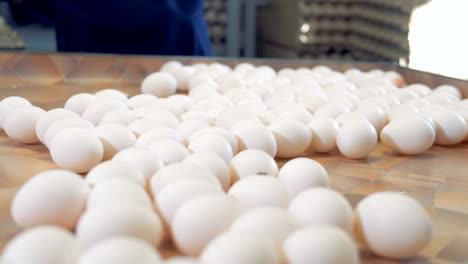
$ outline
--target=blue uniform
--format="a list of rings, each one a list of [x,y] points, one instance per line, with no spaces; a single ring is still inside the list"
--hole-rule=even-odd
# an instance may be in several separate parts
[[[209,38],[203,12],[203,0],[55,0],[54,4],[57,45],[58,51],[145,54],[180,55],[211,55]]]

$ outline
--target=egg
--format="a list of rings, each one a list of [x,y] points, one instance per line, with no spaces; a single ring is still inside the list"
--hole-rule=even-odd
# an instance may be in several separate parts
[[[216,114],[214,114],[210,112],[199,111],[195,111],[189,110],[181,115],[180,118],[181,121],[195,120],[199,120],[209,124],[210,125],[214,125]]]
[[[175,93],[177,88],[177,81],[175,77],[170,74],[165,72],[156,72],[149,75],[145,78],[141,84],[141,90],[143,94],[150,94],[159,97],[167,97]]]
[[[152,209],[152,203],[149,196],[141,186],[136,183],[120,178],[114,178],[101,181],[95,185],[93,189],[89,193],[87,201],[87,210],[91,210],[105,204],[110,204],[122,202],[125,203],[131,203],[138,206],[142,206],[149,209]]]
[[[208,183],[220,189],[222,189],[220,184],[215,175],[214,175],[209,171],[198,166],[190,163],[186,163],[177,163],[171,164],[163,168],[155,173],[152,177],[150,183],[151,190],[154,197],[157,197],[159,193],[164,187],[170,183],[177,181],[188,179],[198,179]]]
[[[99,124],[106,113],[112,110],[121,109],[126,109],[128,108],[125,103],[117,99],[106,97],[97,99],[90,103],[82,113],[82,117],[89,121],[96,126]]]
[[[288,206],[290,197],[287,189],[285,185],[275,177],[271,177],[252,175],[233,184],[227,193],[231,196],[237,199],[240,203],[243,210],[248,210],[263,206],[276,206],[281,208],[285,208]]]
[[[121,179],[129,181],[135,183],[144,188],[146,184],[144,175],[139,169],[135,167],[123,160],[117,161],[112,160],[108,161],[105,161],[99,164],[90,170],[87,175],[85,179],[87,183],[91,186],[97,185],[98,183],[103,182],[114,179]]]
[[[12,139],[16,142],[24,144],[34,144],[40,142],[35,131],[35,127],[38,121],[45,112],[44,110],[38,107],[32,106],[26,106],[24,107],[18,107],[11,110],[7,115],[3,122],[3,128],[8,137]]]
[[[436,125],[436,132],[435,143],[441,145],[454,145],[459,143],[463,141],[467,137],[468,129],[467,124],[460,114],[452,110],[446,109],[438,110],[430,114],[430,116],[433,120]]]
[[[239,203],[233,198],[224,194],[214,193],[207,193],[194,198],[183,204],[176,213],[172,222],[172,236],[177,249],[184,254],[192,256],[196,256],[200,254],[205,246],[214,238],[219,234],[227,230],[235,219],[237,218],[241,211]]]
[[[350,204],[343,195],[333,190],[322,187],[313,187],[301,192],[292,199],[289,205],[288,210],[291,215],[300,226],[305,227],[309,226],[330,225],[336,226],[348,232],[352,232],[353,222],[353,211]]]
[[[121,203],[119,204],[104,204],[87,211],[81,216],[76,229],[76,236],[84,248],[90,248],[101,242],[112,238],[124,236],[135,238],[143,240],[156,247],[160,245],[163,235],[163,229],[161,221],[157,215],[151,210],[142,206],[138,206],[128,203]]]
[[[309,146],[309,149],[318,153],[327,153],[333,151],[336,147],[336,137],[339,127],[338,123],[334,120],[330,118],[318,117],[313,119],[308,125],[311,132],[311,142]]]
[[[200,135],[195,138],[191,140],[187,148],[190,153],[198,153],[207,152],[215,154],[223,159],[227,164],[231,161],[233,157],[233,152],[230,145],[227,140],[222,137],[218,135],[212,134],[206,134],[204,135]]]
[[[180,92],[188,91],[188,82],[195,72],[195,68],[194,68],[190,66],[184,66],[175,71],[170,72],[177,81],[177,91],[182,91]]]
[[[181,62],[173,60],[171,60],[166,62],[161,66],[160,71],[165,72],[169,72],[180,69],[183,66]]]
[[[279,119],[294,120],[301,122],[306,125],[311,121],[313,117],[311,113],[304,107],[299,107],[300,106],[279,114]]]
[[[38,138],[42,143],[45,143],[45,134],[49,126],[53,124],[54,122],[62,119],[71,118],[79,118],[80,116],[73,112],[72,111],[60,108],[56,108],[48,111],[40,117],[36,124],[35,130]]]
[[[338,117],[340,115],[346,112],[349,112],[350,110],[348,106],[344,105],[331,103],[328,103],[321,106],[314,112],[314,116],[317,117],[326,117],[334,119]]]
[[[444,93],[449,94],[453,96],[459,100],[463,99],[463,95],[459,88],[456,87],[451,85],[445,84],[443,85],[441,85],[434,89],[433,93]]]
[[[402,154],[410,155],[414,155],[422,153],[428,150],[433,144],[435,140],[435,132],[431,124],[424,119],[418,116],[407,116],[409,117],[402,118],[392,121],[386,126],[385,126],[380,135],[380,138],[383,144],[395,151]]]
[[[59,120],[56,121],[51,124],[47,129],[44,136],[44,144],[49,147],[50,147],[51,144],[56,135],[64,129],[66,128],[70,128],[74,127],[83,128],[90,131],[94,133],[95,131],[95,127],[88,121],[82,118],[78,117],[74,117],[70,118],[67,118]]]
[[[74,228],[81,214],[85,207],[86,200],[89,192],[89,188],[81,176],[69,171],[61,170],[51,170],[37,174],[27,181],[16,193],[11,206],[11,214],[13,219],[18,226],[27,227],[42,225],[55,225],[70,229]]]
[[[67,99],[65,103],[64,108],[71,111],[77,113],[75,114],[81,115],[88,106],[90,104],[95,100],[95,96],[91,94],[87,93],[80,93],[74,95]]]
[[[190,163],[199,166],[199,167],[208,171],[215,175],[222,187],[224,191],[227,191],[231,184],[231,177],[228,165],[223,159],[214,154],[205,152],[207,153],[195,153],[188,156],[182,162]]]
[[[112,160],[119,162],[124,162],[128,163],[133,166],[141,172],[146,180],[148,181],[154,173],[164,167],[163,163],[157,155],[148,148],[140,147],[130,147],[119,152],[114,156]]]
[[[109,123],[120,124],[127,126],[128,125],[132,122],[140,117],[137,111],[133,111],[128,109],[122,108],[121,109],[117,109],[111,110],[104,114],[101,120],[100,124],[105,124]]]
[[[361,114],[373,125],[376,130],[377,133],[381,133],[380,132],[386,124],[387,122],[387,118],[385,113],[382,109],[382,108],[376,105],[362,105],[362,106],[357,107],[356,112]]]
[[[276,156],[280,158],[290,158],[298,156],[305,152],[310,144],[312,139],[312,135],[310,129],[305,125],[298,121],[292,120],[278,120],[269,125],[268,128],[273,134],[275,138],[277,145],[277,152]]]
[[[278,175],[278,166],[274,159],[267,153],[263,151],[254,149],[249,149],[238,153],[232,160],[229,166],[232,182],[254,175],[269,175],[274,176]]]
[[[154,103],[147,107],[143,108],[146,113],[148,113],[154,111],[163,110],[171,112],[173,114],[177,117],[181,116],[181,114],[185,112],[185,109],[180,105],[175,104],[172,100],[170,100],[167,98],[159,98]]]
[[[387,120],[390,121],[398,118],[404,116],[408,115],[410,113],[418,113],[419,111],[415,106],[408,104],[400,104],[386,110]]]
[[[158,97],[155,96],[150,94],[138,94],[131,97],[127,100],[127,105],[128,105],[130,109],[134,109],[143,108],[147,106],[149,106],[157,101]]]
[[[147,146],[153,142],[161,140],[172,140],[176,141],[180,143],[184,143],[183,134],[182,136],[181,132],[173,128],[162,127],[158,127],[153,129],[152,129],[144,133],[136,140],[135,145],[136,146],[144,147]]]
[[[141,240],[128,237],[118,237],[101,242],[90,249],[84,252],[77,263],[80,264],[97,264],[108,263],[131,264],[137,263],[142,264],[155,264],[162,263],[161,257],[156,249],[151,245]]]
[[[329,187],[329,179],[328,174],[324,167],[319,163],[309,158],[296,158],[290,160],[283,165],[280,170],[278,175],[278,179],[285,185],[289,192],[292,198],[305,190],[312,187]]]
[[[97,135],[90,131],[82,128],[65,128],[56,135],[50,145],[50,154],[53,160],[59,167],[79,173],[87,172],[102,161],[104,154],[104,149],[102,144]]]
[[[169,139],[164,140],[153,141],[148,147],[151,151],[157,154],[157,155],[165,165],[181,162],[186,157],[189,155],[189,152],[185,146],[179,142]]]
[[[250,120],[257,120],[256,117],[255,113],[252,112],[244,108],[238,107],[229,107],[220,112],[216,117],[215,122],[215,126],[223,128],[230,129],[237,123],[241,121]]]
[[[184,144],[187,144],[188,142],[189,137],[201,130],[211,127],[209,124],[203,121],[199,120],[186,120],[181,123],[177,129],[180,133],[182,136]]]
[[[416,93],[421,97],[429,95],[432,91],[431,88],[423,84],[415,83],[416,84],[411,84],[406,87],[407,89],[412,91]]]
[[[180,121],[179,120],[175,114],[167,110],[154,110],[146,112],[143,118],[149,121],[154,124],[152,125],[155,127],[163,127],[176,128],[180,125]]]
[[[27,99],[17,96],[9,96],[11,97],[7,97],[0,101],[0,129],[3,129],[3,124],[4,120],[10,111],[18,107],[23,107],[32,106],[32,105]]]
[[[132,131],[124,125],[120,124],[108,123],[110,124],[102,124],[96,127],[96,132],[104,148],[104,154],[103,159],[108,160],[112,158],[116,154],[123,149],[128,148],[134,145],[136,138]]]
[[[277,150],[277,144],[275,138],[273,134],[268,128],[258,121],[242,121],[233,126],[231,130],[236,136],[237,138],[239,149],[241,151],[247,149],[258,149],[263,151],[269,154],[270,156],[275,157]]]
[[[340,126],[348,122],[350,122],[358,120],[362,120],[367,121],[366,117],[362,114],[358,112],[347,112],[340,115],[335,119]]]
[[[367,121],[355,121],[344,124],[338,131],[336,140],[337,146],[340,152],[345,156],[352,159],[359,159],[364,158],[372,152],[376,146],[378,137],[375,128]]]
[[[128,101],[126,100],[128,99],[126,94],[116,89],[104,89],[99,91],[98,91],[94,94],[96,97],[97,98],[110,98],[118,100],[124,102]]]
[[[175,95],[171,95],[168,99],[175,104],[180,106],[186,111],[192,106],[193,102],[193,100],[188,96],[184,94],[173,94]]]
[[[371,194],[360,201],[356,208],[356,220],[354,229],[357,237],[368,248],[375,254],[384,257],[396,259],[402,259],[414,256],[419,252],[431,241],[432,229],[431,221],[426,211],[418,201],[404,194],[393,192],[381,192],[379,193]]]
[[[51,226],[42,226],[38,227],[34,227],[21,232],[8,242],[8,243],[4,248],[2,258],[3,263],[11,264],[16,263],[53,264],[75,264],[78,259],[80,251],[80,246],[78,242],[70,232],[59,227]]]
[[[291,234],[284,243],[283,248],[288,263],[293,264],[313,263],[334,264],[339,264],[344,263],[355,264],[360,263],[359,251],[352,239],[347,233],[335,227],[326,225],[324,226],[314,226],[301,229]]]
[[[262,237],[258,237],[253,234],[238,232],[227,232],[218,236],[209,243],[203,250],[200,256],[200,261],[207,264],[216,264],[220,263],[233,264],[241,263],[250,264],[279,264],[279,258],[272,243]]]
[[[231,147],[232,151],[234,155],[238,153],[239,149],[238,142],[236,136],[229,130],[223,128],[215,127],[208,127],[210,128],[203,129],[199,131],[190,137],[188,139],[188,144],[199,136],[209,134],[214,134],[222,137],[228,142]]]
[[[292,232],[297,228],[297,225],[293,218],[290,216],[286,210],[272,206],[266,206],[264,207],[259,207],[248,211],[239,216],[232,225],[230,230],[237,232],[243,232],[260,236],[262,236],[266,239],[273,242],[279,252],[280,257],[282,257],[282,246],[283,242],[288,236]]]
[[[187,178],[177,181],[171,182],[162,188],[156,197],[155,202],[159,212],[166,223],[171,224],[175,214],[182,205],[186,202],[194,198],[203,194],[210,193],[222,193],[222,190],[217,186],[202,180],[195,178]]]

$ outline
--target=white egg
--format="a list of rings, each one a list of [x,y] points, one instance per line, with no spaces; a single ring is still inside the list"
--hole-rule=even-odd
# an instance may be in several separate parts
[[[308,125],[311,132],[311,136],[312,138],[310,146],[309,144],[309,149],[318,153],[327,153],[333,151],[336,147],[336,136],[338,132],[339,128],[338,123],[334,120],[330,118],[318,117],[313,119]]]
[[[456,112],[452,110],[446,109],[442,109],[444,110],[439,110],[432,113],[430,115],[436,125],[436,132],[435,143],[441,145],[454,145],[459,143],[463,141],[467,136],[468,131],[468,127],[466,122],[461,115]]]
[[[294,264],[312,263],[335,264],[347,263],[352,264],[356,264],[360,263],[359,250],[350,236],[345,232],[336,227],[324,225],[326,226],[317,226],[301,229],[291,234],[284,243],[283,248],[287,259],[287,263]]]
[[[87,93],[80,93],[74,95],[67,99],[65,103],[64,108],[73,112],[74,112],[79,115],[83,115],[82,114],[88,106],[90,104],[96,99],[95,95],[94,95]]]
[[[151,151],[157,154],[161,161],[166,165],[175,163],[180,162],[188,156],[189,152],[185,146],[181,143],[170,139],[161,139],[163,140],[153,141],[148,147]]]
[[[104,154],[104,147],[96,134],[85,129],[72,127],[73,128],[66,128],[57,133],[50,145],[50,154],[53,160],[59,167],[79,173],[87,172],[102,161]]]
[[[432,230],[431,221],[425,209],[413,198],[403,194],[394,192],[382,192],[369,195],[359,202],[356,208],[357,219],[355,225],[356,235],[359,240],[365,241],[364,245],[377,255],[395,259],[402,259],[414,256],[426,246],[431,240]]]
[[[386,110],[387,119],[389,122],[393,120],[403,116],[407,116],[410,113],[418,113],[419,111],[415,106],[408,104],[399,104]]]
[[[415,83],[417,84],[412,84],[407,86],[406,89],[410,90],[416,93],[421,97],[427,96],[428,95],[432,92],[431,88],[423,84]]]
[[[349,158],[356,159],[363,158],[367,156],[373,151],[377,144],[378,137],[375,128],[367,121],[356,121],[352,122],[349,122],[343,125],[338,131],[336,140],[339,151],[345,156]]]
[[[182,115],[185,111],[184,107],[180,105],[175,104],[172,100],[170,100],[167,98],[159,98],[161,99],[157,99],[157,101],[149,106],[142,108],[146,111],[144,112],[147,113],[154,111],[163,110],[168,111],[172,113],[176,116],[178,117]]]
[[[171,112],[167,110],[153,110],[155,111],[150,111],[145,113],[144,118],[151,121],[154,125],[154,126],[161,127],[177,128],[179,126],[180,122],[176,115],[175,115]]]
[[[151,105],[157,101],[158,97],[155,96],[150,94],[139,94],[129,98],[127,101],[127,105],[132,109],[137,109],[146,107]]]
[[[141,117],[130,122],[127,127],[134,133],[137,138],[153,129],[157,128],[166,127],[164,126],[159,126],[156,124],[158,123],[153,121],[146,118]]]
[[[443,93],[450,94],[454,96],[459,100],[463,99],[463,95],[459,88],[456,87],[451,85],[443,84],[445,85],[441,85],[434,89],[433,93]]]
[[[17,107],[11,110],[7,115],[3,122],[3,128],[8,137],[9,137],[16,142],[24,144],[35,144],[39,142],[35,129],[37,123],[40,118],[45,114],[44,110],[38,107],[32,106],[26,106],[24,107]]]
[[[172,128],[162,127],[158,127],[153,129],[152,129],[144,133],[136,140],[135,145],[136,146],[144,147],[147,146],[153,142],[160,140],[172,140],[176,141],[180,143],[184,143],[183,137],[181,133],[177,130]]]
[[[240,203],[243,210],[250,210],[254,208],[265,206],[275,206],[281,208],[286,208],[289,203],[290,196],[285,185],[275,177],[271,177],[254,175],[250,175],[243,179],[238,181],[232,185],[228,192],[229,195],[237,199]]]
[[[340,126],[348,122],[352,122],[358,120],[368,121],[367,120],[367,119],[362,113],[356,112],[347,112],[340,115],[335,119]]]
[[[167,97],[171,95],[175,94],[178,84],[176,78],[170,74],[165,72],[155,72],[145,77],[141,84],[141,90],[143,94],[150,94],[159,97]]]
[[[98,91],[94,94],[98,99],[101,98],[110,98],[118,100],[124,102],[128,101],[126,100],[128,99],[126,94],[116,89],[104,89],[99,91]]]
[[[218,193],[222,193],[222,190],[218,187],[212,184],[197,178],[190,178],[186,178],[178,181],[171,182],[161,189],[161,190],[155,198],[155,202],[159,212],[162,217],[166,223],[171,224],[175,214],[180,207],[186,202],[194,198],[203,194],[215,192]]]
[[[258,121],[242,121],[233,126],[231,130],[236,136],[238,141],[239,151],[247,149],[258,149],[263,151],[269,154],[270,156],[275,157],[277,150],[277,144],[275,138],[273,134],[268,128]]]
[[[23,107],[32,106],[32,104],[26,99],[21,97],[15,96],[5,97],[1,102],[0,100],[0,129],[3,129],[3,123],[6,117],[10,111],[14,109],[19,107]]]
[[[279,113],[279,118],[281,119],[292,120],[296,120],[301,122],[306,125],[311,121],[313,117],[311,113],[303,107],[297,107],[280,114]]]
[[[314,113],[315,118],[316,117],[327,117],[335,119],[336,118],[340,115],[346,112],[349,112],[350,110],[348,106],[339,104],[329,103],[319,107]]]
[[[105,161],[99,164],[90,170],[86,176],[85,180],[90,186],[94,186],[100,183],[109,180],[116,179],[121,179],[129,181],[137,184],[144,189],[146,185],[145,177],[141,171],[137,168],[123,160],[115,161],[114,159],[109,161]]]
[[[178,128],[177,129],[180,133],[182,136],[184,144],[188,144],[188,138],[197,133],[198,131],[211,127],[208,123],[205,122],[200,120],[187,120],[182,122],[181,122]]]
[[[2,260],[6,264],[12,264],[16,263],[21,264],[31,263],[38,264],[75,264],[79,257],[80,251],[80,246],[78,242],[74,237],[73,234],[66,230],[55,226],[41,226],[39,227],[34,227],[21,232],[8,242],[3,251]]]
[[[163,263],[158,251],[151,245],[142,240],[128,237],[119,237],[107,240],[106,240],[97,244],[90,249],[84,252],[77,263],[78,264],[99,264],[108,263],[131,264],[137,263],[140,264],[154,264]]]
[[[231,231],[220,235],[213,239],[203,250],[200,256],[200,261],[207,264],[216,264],[220,263],[233,264],[241,263],[250,264],[279,264],[280,262],[274,246],[271,241],[267,240],[262,237],[258,237],[253,234],[241,232],[233,232]]]
[[[386,126],[385,126],[380,135],[380,138],[383,144],[395,151],[402,154],[410,155],[414,155],[422,153],[428,150],[433,145],[435,138],[435,131],[429,122],[418,116],[407,116],[409,117],[400,118],[391,122]]]
[[[212,125],[214,125],[216,115],[213,114],[209,112],[197,111],[193,111],[189,110],[181,115],[180,118],[181,121],[195,120],[199,120],[209,124]]]
[[[117,109],[108,111],[102,118],[100,124],[114,123],[121,124],[126,126],[132,122],[140,117],[137,112],[138,111],[134,111],[127,109],[123,108],[121,109]]]
[[[95,127],[88,121],[80,117],[74,117],[70,118],[67,118],[59,120],[56,121],[51,124],[47,129],[44,136],[44,142],[46,146],[50,147],[51,144],[56,135],[64,129],[67,128],[77,127],[85,129],[90,131],[93,132],[95,131]]]
[[[112,160],[119,162],[126,162],[138,169],[144,176],[147,182],[153,174],[157,171],[161,169],[164,165],[157,155],[148,148],[140,147],[132,147],[123,150],[118,153],[114,156]]]
[[[237,139],[235,135],[229,130],[223,128],[215,127],[210,127],[199,131],[190,137],[189,136],[188,143],[197,138],[199,136],[209,134],[214,134],[222,137],[228,142],[231,147],[232,151],[234,155],[238,153],[239,148]]]
[[[141,239],[156,247],[160,245],[163,235],[163,230],[162,223],[158,216],[150,209],[140,206],[136,206],[130,203],[122,203],[118,204],[104,204],[87,211],[81,216],[76,229],[76,236],[85,249],[98,243],[108,239],[122,236],[126,236]]]
[[[216,127],[220,127],[228,129],[230,129],[237,123],[241,121],[248,120],[257,120],[255,113],[252,112],[246,109],[239,107],[229,107],[220,112],[217,116],[215,121],[215,125]]]
[[[82,117],[89,121],[96,126],[100,123],[104,115],[108,112],[112,110],[119,109],[128,109],[125,103],[119,100],[111,98],[105,97],[107,98],[100,98],[95,100],[89,104],[82,114]]]
[[[196,165],[190,163],[186,163],[177,163],[171,164],[161,169],[154,174],[151,179],[150,184],[151,190],[154,197],[157,197],[160,191],[164,189],[165,186],[173,182],[188,179],[198,179],[208,183],[220,189],[222,189],[220,184],[217,178],[211,172]]]
[[[173,60],[165,62],[161,67],[160,70],[164,72],[170,72],[176,70],[177,70],[183,67],[182,63],[178,61]]]
[[[421,97],[415,92],[411,90],[404,88],[401,89],[399,89],[391,93],[394,96],[399,100],[402,104],[413,99],[417,99]]]
[[[193,101],[189,96],[182,94],[177,94],[170,96],[168,99],[175,104],[180,106],[186,111],[192,106],[193,102]]]
[[[16,224],[22,227],[28,227],[40,225],[55,225],[70,229],[74,228],[81,214],[84,209],[89,190],[89,188],[81,176],[71,172],[63,170],[51,170],[37,174],[26,182],[19,190],[12,201],[11,214]]]
[[[102,124],[96,127],[96,132],[104,148],[104,154],[103,159],[108,160],[112,158],[116,154],[120,151],[126,148],[133,146],[136,140],[135,136],[131,130],[125,126],[121,124],[116,124],[110,123],[108,124]]]
[[[237,218],[231,226],[231,230],[236,231],[240,231],[251,234],[262,236],[274,243],[277,248],[281,251],[281,247],[287,236],[297,228],[297,224],[291,216],[286,210],[277,207],[269,206],[264,207],[259,207],[248,211]]]
[[[273,134],[275,138],[277,145],[277,152],[276,156],[282,158],[289,158],[298,156],[305,152],[310,144],[312,139],[312,135],[310,129],[305,125],[298,121],[292,120],[278,120],[269,125],[268,128]]]
[[[305,90],[298,95],[297,100],[297,104],[301,105],[311,112],[314,113],[323,105],[327,104],[329,101],[326,95],[320,90],[316,91],[317,90]]]
[[[223,159],[214,154],[210,153],[195,153],[186,157],[183,162],[186,162],[194,164],[204,169],[209,171],[216,176],[221,185],[226,192],[231,184],[231,177],[228,165]]]
[[[309,158],[295,158],[285,163],[281,168],[278,175],[278,179],[285,185],[289,192],[292,198],[293,197],[305,190],[312,187],[329,187],[329,179],[328,174],[324,167],[319,163]]]
[[[229,166],[232,182],[245,178],[252,175],[269,175],[274,176],[278,175],[278,166],[275,160],[267,153],[263,151],[254,149],[249,149],[238,153],[232,160]]]
[[[79,118],[80,116],[73,112],[72,111],[60,108],[56,108],[48,111],[40,117],[36,124],[35,130],[38,138],[42,143],[45,143],[45,134],[49,126],[53,124],[54,122],[62,119],[71,118]]]
[[[205,134],[196,136],[192,141],[191,139],[187,148],[190,153],[200,153],[207,152],[215,154],[223,159],[227,164],[231,161],[233,157],[233,152],[231,147],[227,140],[221,136],[214,134]]]
[[[382,109],[382,108],[376,105],[362,105],[357,108],[356,111],[357,112],[361,114],[373,125],[376,130],[377,133],[381,133],[380,132],[386,124],[387,122],[387,118],[385,113]]]
[[[241,211],[239,203],[233,198],[224,194],[214,193],[207,193],[194,198],[183,204],[176,213],[172,222],[172,234],[174,242],[178,250],[187,255],[193,256],[197,256],[209,242],[219,234],[227,230],[240,213]]]
[[[301,192],[292,199],[289,205],[288,211],[301,227],[311,226],[330,225],[336,226],[348,232],[351,232],[353,227],[353,211],[350,204],[343,195],[333,190],[322,187],[314,187]]]
[[[142,206],[149,209],[152,209],[152,203],[149,196],[141,186],[136,183],[120,178],[114,178],[101,181],[95,185],[93,189],[89,193],[87,201],[87,210],[92,210],[90,209],[96,208],[105,204],[113,204],[121,202],[124,203],[131,203],[137,206]]]

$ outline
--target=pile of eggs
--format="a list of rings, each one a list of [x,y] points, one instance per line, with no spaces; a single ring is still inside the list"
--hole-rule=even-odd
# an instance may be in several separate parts
[[[185,65],[171,60],[143,80],[140,94],[130,97],[116,89],[105,89],[94,94],[82,93],[71,96],[63,107],[46,111],[31,104],[27,99],[13,96],[0,101],[0,126],[11,139],[22,144],[43,143],[50,151],[51,158],[61,169],[45,171],[34,176],[19,189],[12,203],[11,214],[16,224],[25,229],[6,245],[2,258],[7,263],[87,264],[118,263],[201,263],[205,264],[226,263],[360,263],[359,246],[383,257],[401,259],[417,255],[431,240],[431,221],[424,208],[414,199],[401,193],[383,192],[367,196],[353,209],[343,195],[329,188],[329,175],[323,166],[307,156],[339,150],[344,156],[354,159],[366,158],[374,149],[379,140],[398,154],[415,155],[427,151],[433,144],[454,145],[467,139],[468,104],[456,87],[444,85],[432,90],[421,83],[398,88],[404,81],[398,73],[378,70],[363,72],[353,68],[341,74],[326,67],[275,70],[268,66],[256,67],[247,63],[238,64],[234,69],[220,63]],[[158,249],[171,242],[183,256],[163,260]],[[274,158],[288,158],[280,169]]]

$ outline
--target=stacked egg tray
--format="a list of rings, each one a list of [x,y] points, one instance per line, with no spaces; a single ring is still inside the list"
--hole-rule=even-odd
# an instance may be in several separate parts
[[[298,19],[296,41],[297,39],[297,47],[291,47],[297,50],[298,57],[309,57],[320,58],[324,56],[329,56],[331,58],[351,59],[369,61],[407,61],[409,56],[408,27],[412,12],[416,5],[422,3],[413,1],[389,1],[367,0],[337,0],[333,1],[311,0],[304,1],[296,1],[298,11],[296,15]],[[269,39],[274,42],[283,42],[286,40],[276,39]],[[326,51],[322,51],[322,46],[330,47]]]
[[[228,19],[227,12],[227,0],[204,0],[204,7],[205,19],[207,24],[213,51],[215,55],[226,55],[226,35]]]
[[[467,261],[468,222],[466,202],[468,198],[468,146],[461,141],[466,140],[468,82],[384,64],[360,63],[334,63],[300,60],[214,60],[210,59],[98,55],[0,53],[0,116],[3,130],[0,134],[0,167],[2,171],[0,198],[0,234],[1,260],[10,263],[62,264],[138,263],[145,264],[168,263],[292,263],[462,263]],[[183,262],[175,256],[192,256]]]

